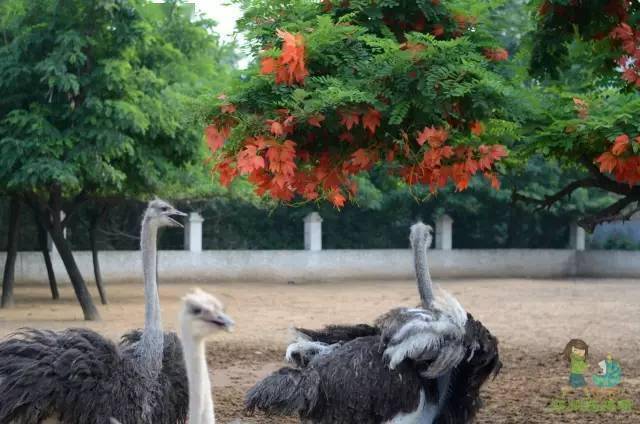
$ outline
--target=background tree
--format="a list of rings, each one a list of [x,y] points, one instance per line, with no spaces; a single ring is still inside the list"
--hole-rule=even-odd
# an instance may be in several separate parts
[[[167,178],[181,168],[202,158],[201,127],[197,112],[199,101],[197,94],[206,95],[192,80],[199,71],[203,78],[225,75],[214,71],[213,52],[219,50],[217,39],[209,33],[211,22],[196,20],[188,33],[179,29],[191,24],[188,16],[181,15],[173,1],[163,21],[147,9],[147,1],[63,2],[48,0],[37,2],[11,0],[4,6],[11,12],[1,21],[3,38],[0,50],[1,97],[0,102],[0,184],[6,191],[21,196],[37,213],[38,219],[50,234],[65,265],[86,319],[94,319],[99,317],[63,232],[81,204],[89,198],[108,198],[112,196],[140,196],[161,189]]]
[[[540,197],[522,196],[521,199],[549,207],[579,189],[583,188],[612,194],[613,200],[596,212],[583,217],[578,223],[591,232],[599,223],[627,219],[638,209],[640,198],[640,86],[639,62],[640,58],[640,4],[624,0],[596,0],[576,2],[546,0],[533,2],[536,9],[537,26],[531,37],[530,75],[534,78],[522,95],[524,100],[532,106],[527,140],[522,151],[526,157],[539,152],[550,162],[575,172],[575,178],[556,192]]]
[[[195,13],[195,4],[172,0],[161,3],[144,3],[138,8],[149,31],[139,51],[140,62],[149,69],[153,69],[158,76],[168,83],[170,88],[178,98],[173,105],[182,105],[183,120],[181,124],[191,133],[187,141],[193,142],[196,152],[192,160],[181,165],[164,167],[162,179],[150,185],[147,181],[129,180],[125,187],[102,187],[97,197],[92,198],[85,210],[86,220],[93,260],[94,275],[102,303],[106,304],[106,295],[103,287],[98,254],[100,227],[107,219],[110,209],[127,199],[145,200],[149,195],[158,194],[174,199],[190,198],[203,192],[206,185],[207,194],[211,195],[212,185],[209,173],[202,163],[206,158],[206,150],[195,136],[203,127],[203,109],[217,91],[229,84],[234,76],[231,66],[237,58],[232,44],[222,45],[214,30],[215,22]],[[140,233],[136,228],[134,235]]]

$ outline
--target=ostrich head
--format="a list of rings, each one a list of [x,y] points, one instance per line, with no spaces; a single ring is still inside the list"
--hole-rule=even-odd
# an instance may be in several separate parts
[[[196,288],[183,298],[183,306],[180,315],[180,324],[183,334],[201,340],[221,330],[232,331],[235,322],[225,313],[223,304],[214,296],[198,288]]]
[[[181,227],[184,226],[173,218],[175,216],[185,216],[188,215],[176,209],[167,202],[158,198],[156,198],[149,203],[142,222],[147,222],[156,228],[165,227]]]
[[[431,245],[432,241],[432,237],[433,229],[430,225],[423,224],[421,221],[411,226],[410,235],[410,241],[412,248],[415,248],[417,243],[422,240],[426,240],[426,244],[427,248]]]

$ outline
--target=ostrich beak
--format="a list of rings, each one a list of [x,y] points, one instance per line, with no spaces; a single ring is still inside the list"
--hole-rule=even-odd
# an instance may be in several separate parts
[[[168,218],[172,226],[177,227],[184,228],[183,224],[173,218],[173,216],[187,216],[187,214],[176,209],[174,209],[169,213]]]
[[[232,332],[235,325],[235,321],[230,317],[224,313],[220,312],[213,318],[209,321],[225,329],[229,332]]]

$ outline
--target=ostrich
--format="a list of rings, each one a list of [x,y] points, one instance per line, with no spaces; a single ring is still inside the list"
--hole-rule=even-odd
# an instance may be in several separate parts
[[[224,306],[217,298],[199,289],[196,289],[183,298],[183,307],[179,316],[179,333],[183,348],[189,383],[189,424],[215,424],[215,419],[213,403],[211,393],[211,387],[205,353],[205,339],[220,329],[231,331],[234,325],[234,321],[224,313]]]
[[[143,218],[141,232],[141,245],[144,275],[145,311],[144,331],[134,331],[124,335],[121,344],[116,344],[90,329],[72,328],[57,332],[48,330],[26,329],[18,331],[0,343],[0,391],[2,398],[0,405],[0,423],[39,423],[46,419],[53,422],[99,424],[108,423],[111,416],[124,423],[185,423],[188,402],[187,379],[180,345],[176,335],[162,332],[159,298],[156,281],[156,245],[158,228],[181,226],[173,217],[185,215],[166,202],[157,198],[149,203]]]
[[[431,236],[431,228],[418,222],[411,229],[411,240],[421,305],[416,308],[396,308],[379,317],[373,325],[329,326],[319,331],[297,329],[299,340],[287,348],[286,359],[297,367],[284,367],[257,383],[246,395],[245,406],[249,413],[257,409],[270,414],[299,415],[301,419],[314,424],[379,423],[396,424],[471,423],[480,405],[480,388],[491,375],[496,375],[500,368],[497,340],[482,324],[465,311],[453,297],[445,293],[434,296],[426,255]]]
[[[216,297],[199,289],[195,289],[183,298],[183,305],[178,315],[180,341],[182,343],[189,384],[189,424],[215,424],[215,419],[211,387],[205,353],[205,339],[222,329],[232,331],[235,322],[224,313],[224,306]],[[111,418],[111,424],[122,424],[117,419]]]

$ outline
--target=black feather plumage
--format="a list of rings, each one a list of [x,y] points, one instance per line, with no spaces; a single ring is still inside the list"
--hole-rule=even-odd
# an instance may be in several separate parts
[[[389,420],[398,414],[414,411],[418,407],[421,390],[425,393],[427,401],[433,405],[440,404],[438,413],[434,415],[433,424],[462,424],[472,422],[481,405],[480,389],[490,376],[497,373],[501,365],[499,358],[497,339],[478,321],[467,313],[464,343],[466,356],[444,379],[428,379],[421,376],[421,371],[429,366],[429,361],[414,361],[406,360],[393,370],[389,369],[387,360],[384,356],[385,343],[379,328],[367,325],[341,326],[329,326],[319,330],[298,329],[309,341],[337,345],[329,354],[315,356],[304,368],[282,368],[256,384],[246,395],[245,406],[248,411],[260,410],[268,414],[297,415],[315,424],[335,423],[340,424],[379,424]]]
[[[386,366],[380,347],[380,336],[367,336],[357,338],[345,343],[329,355],[318,355],[305,369],[284,368],[272,374],[260,382],[247,393],[245,406],[250,411],[258,409],[270,414],[297,415],[316,424],[379,423],[387,421],[400,412],[410,412],[417,408],[419,401],[419,391],[414,388],[420,385],[419,375],[412,370],[408,364],[404,364],[392,371]]]
[[[2,398],[0,405],[0,423],[31,424],[37,423],[50,416],[66,424],[108,424],[111,416],[124,424],[144,423],[186,423],[188,404],[187,380],[182,359],[182,350],[176,335],[171,333],[165,333],[163,367],[160,378],[151,381],[140,373],[132,360],[133,348],[140,338],[139,331],[128,333],[119,345],[88,329],[74,328],[57,332],[46,330],[22,329],[0,342],[0,391]],[[146,411],[143,405],[149,405]]]
[[[439,415],[433,424],[448,424],[469,423],[473,421],[482,404],[480,393],[481,386],[492,376],[495,378],[503,365],[499,358],[498,341],[481,322],[474,319],[472,315],[468,314],[465,338],[465,343],[475,347],[472,358],[463,361],[453,370],[448,389],[449,393]]]
[[[330,325],[320,330],[315,330],[300,328],[295,329],[297,332],[304,335],[313,341],[329,344],[339,343],[349,341],[359,337],[371,336],[380,334],[380,328],[365,324],[359,324],[357,325]]]

